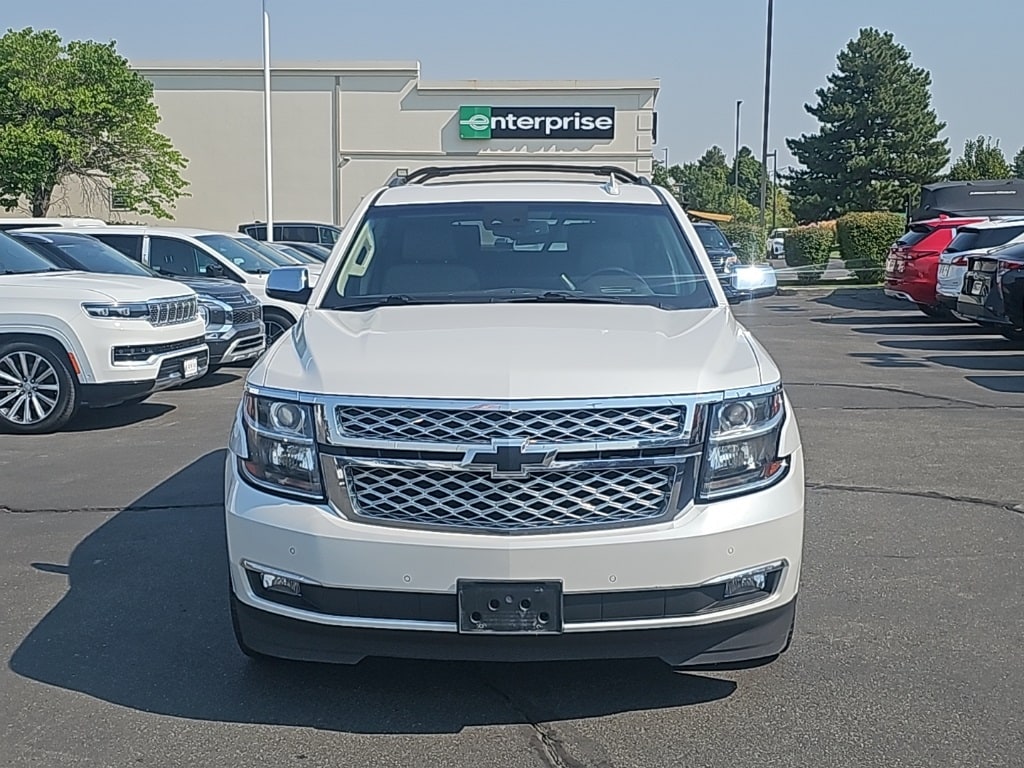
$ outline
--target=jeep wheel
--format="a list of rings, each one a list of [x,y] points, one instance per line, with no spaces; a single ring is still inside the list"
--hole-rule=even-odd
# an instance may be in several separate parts
[[[29,341],[0,342],[0,429],[20,434],[40,434],[59,430],[73,417],[77,405],[77,381],[65,356],[58,353],[49,346]]]

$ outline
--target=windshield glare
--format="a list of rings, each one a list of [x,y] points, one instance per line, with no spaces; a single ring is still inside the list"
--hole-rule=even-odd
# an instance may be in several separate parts
[[[268,260],[272,261],[275,266],[295,266],[297,262],[285,254],[273,247],[265,243],[246,236],[235,238],[238,242],[251,249],[256,251],[262,255]]]
[[[280,265],[271,261],[258,252],[246,246],[240,239],[221,234],[209,234],[207,235],[199,235],[196,239],[215,250],[243,271],[252,274],[265,274]]]
[[[683,232],[669,210],[663,206],[610,203],[493,203],[427,204],[374,208],[362,221],[321,305],[326,308],[373,305],[373,297],[400,297],[403,303],[497,302],[531,297],[555,300],[577,298],[615,303],[644,304],[673,309],[716,307],[715,296]]]
[[[53,271],[61,270],[26,246],[9,236],[0,232],[0,275],[24,274]]]
[[[72,268],[90,272],[151,277],[158,273],[125,256],[113,248],[93,238],[85,236],[56,236],[51,238],[51,243],[39,242],[40,246],[51,252],[57,251],[56,257],[63,256],[62,263]]]

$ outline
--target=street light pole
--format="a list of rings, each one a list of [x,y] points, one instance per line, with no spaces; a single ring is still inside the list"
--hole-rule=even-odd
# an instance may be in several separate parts
[[[767,187],[767,162],[769,135],[769,123],[771,80],[772,45],[773,31],[773,0],[767,0],[766,55],[764,89],[764,104],[762,134],[762,150],[760,202],[760,226],[763,233],[765,227],[765,218]]]
[[[777,229],[777,208],[778,186],[778,170],[777,166],[778,154],[778,150],[774,150],[767,155],[771,157],[773,162],[772,189],[771,188],[772,198],[771,204],[772,210],[772,230]]]
[[[734,172],[734,192],[738,197],[739,189],[739,161],[740,139],[740,125],[742,100],[737,100],[736,105],[735,132]]]
[[[270,59],[270,22],[265,0],[262,0],[263,34],[263,68],[264,90],[265,174],[266,200],[266,240],[271,243],[274,239],[272,148],[271,80]]]
[[[668,162],[669,158],[669,150],[668,146],[663,148],[664,158],[664,165],[666,172],[669,166]]]

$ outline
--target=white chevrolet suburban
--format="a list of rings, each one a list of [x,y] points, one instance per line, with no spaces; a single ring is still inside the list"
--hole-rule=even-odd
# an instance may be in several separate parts
[[[20,433],[48,433],[63,428],[81,406],[102,407],[143,400],[153,393],[202,376],[208,367],[208,348],[204,341],[204,324],[198,314],[196,293],[189,287],[163,279],[62,270],[10,236],[0,233],[0,431]]]
[[[778,369],[762,346],[740,324],[686,213],[669,194],[628,172],[611,167],[498,165],[422,169],[367,197],[353,215],[314,289],[302,266],[272,271],[267,293],[303,307],[301,318],[250,371],[230,438],[225,473],[231,615],[239,647],[251,657],[353,663],[367,656],[503,661],[654,657],[676,666],[747,664],[775,658],[788,648],[794,625],[804,530],[804,470],[800,435]]]

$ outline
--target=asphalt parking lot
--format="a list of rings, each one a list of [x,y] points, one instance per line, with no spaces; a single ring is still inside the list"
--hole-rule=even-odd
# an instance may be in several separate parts
[[[807,544],[796,639],[792,650],[773,665],[729,673],[677,673],[655,662],[512,666],[371,660],[353,668],[288,665],[263,673],[235,649],[227,614],[221,494],[222,451],[244,371],[227,370],[192,388],[164,393],[138,407],[90,414],[60,436],[0,438],[0,653],[0,764],[15,766],[545,766],[552,768],[659,766],[1024,766],[1024,491],[1021,444],[1024,409],[1024,348],[961,324],[939,325],[868,288],[795,292],[742,305],[736,310],[779,362],[798,412],[808,460]]]

